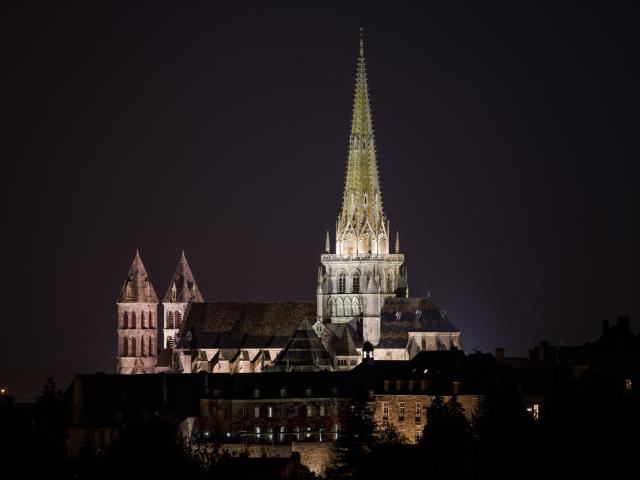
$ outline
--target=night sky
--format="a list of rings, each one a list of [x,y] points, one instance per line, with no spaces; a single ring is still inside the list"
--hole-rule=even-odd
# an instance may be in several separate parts
[[[639,329],[639,113],[638,10],[559,9],[543,10],[468,9],[382,9],[363,6],[317,9],[283,8],[222,9],[209,2],[135,8],[85,2],[57,9],[36,8],[6,11],[4,71],[5,179],[9,263],[0,354],[0,382],[20,399],[39,390],[49,374],[65,389],[74,373],[113,372],[115,367],[116,299],[137,247],[159,296],[163,297],[183,247],[207,301],[313,300],[326,229],[333,235],[342,196],[360,25],[365,28],[365,46],[384,204],[393,231],[399,229],[408,267],[411,295],[426,295],[427,289],[461,331],[465,349],[491,351],[498,345],[518,356],[541,340],[574,344],[598,338],[601,319],[628,313],[633,330]]]

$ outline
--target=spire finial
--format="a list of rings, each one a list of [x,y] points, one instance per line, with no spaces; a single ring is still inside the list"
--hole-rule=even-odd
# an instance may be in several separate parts
[[[325,251],[327,254],[330,253],[330,237],[329,230],[327,230],[326,234]]]
[[[400,238],[399,229],[396,234],[395,251],[396,254],[399,254],[400,250]]]
[[[360,57],[363,58],[364,56],[364,32],[363,27],[360,27],[360,43],[359,41],[360,49]]]

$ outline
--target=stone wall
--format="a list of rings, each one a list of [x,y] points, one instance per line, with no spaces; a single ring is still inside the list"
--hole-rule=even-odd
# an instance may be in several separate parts
[[[264,456],[275,458],[289,458],[294,452],[300,454],[301,464],[305,466],[318,475],[325,477],[327,469],[333,460],[334,456],[333,444],[328,442],[294,442],[288,445],[230,444],[223,444],[221,447],[221,452],[227,452],[232,456],[238,456],[246,452],[250,458],[256,458]]]
[[[421,435],[426,423],[426,411],[435,397],[426,395],[390,395],[376,395],[374,401],[369,402],[369,407],[378,426],[380,428],[387,424],[392,424],[406,439],[410,443],[415,443]],[[477,395],[460,395],[456,397],[463,407],[467,418],[470,419],[475,411],[481,397]],[[385,418],[384,406],[386,402],[388,405],[388,414]],[[445,402],[452,398],[449,396],[442,396]],[[404,416],[400,415],[404,404]],[[419,413],[415,413],[418,409]]]

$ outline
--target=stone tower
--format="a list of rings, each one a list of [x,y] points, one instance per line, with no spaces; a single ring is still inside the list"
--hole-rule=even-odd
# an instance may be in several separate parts
[[[362,331],[364,341],[377,345],[380,334],[380,310],[386,297],[408,296],[407,278],[404,257],[399,250],[399,236],[396,236],[395,253],[389,253],[389,247],[391,242],[390,225],[383,209],[368,88],[362,31],[356,77],[356,83],[346,176],[341,210],[337,219],[335,237],[335,253],[330,252],[330,240],[327,232],[326,253],[321,256],[322,267],[318,271],[317,305],[318,321],[336,323],[348,322]]]
[[[154,373],[157,360],[157,315],[158,299],[139,254],[137,250],[117,301],[118,315],[118,324],[117,333],[118,341],[117,364],[116,372],[121,374],[144,373]]]
[[[163,300],[164,313],[162,335],[162,348],[172,348],[175,346],[176,336],[182,324],[187,307],[190,302],[195,302],[202,303],[204,300],[197,286],[196,282],[183,251],[180,256],[178,264]]]

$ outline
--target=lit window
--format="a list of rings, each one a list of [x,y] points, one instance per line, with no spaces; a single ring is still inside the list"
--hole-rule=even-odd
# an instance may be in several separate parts
[[[246,407],[241,407],[241,417],[246,418],[247,414],[247,412]]]
[[[313,411],[312,406],[307,406],[306,411],[306,416],[309,417],[313,416]]]
[[[527,408],[527,412],[531,413],[533,419],[537,421],[539,418],[539,404],[533,404],[532,406]]]
[[[306,395],[307,397],[311,397],[312,395],[312,389],[308,387],[306,390]]]
[[[405,402],[403,401],[402,400],[399,404],[399,416],[398,420],[401,421],[403,421],[405,413]]]
[[[323,405],[321,405],[319,411],[319,416],[325,416],[325,406]]]
[[[254,391],[254,398],[259,398],[260,396],[260,390],[259,388],[255,388]]]
[[[261,439],[260,438],[260,427],[255,427],[255,435],[257,440]]]
[[[273,416],[273,408],[274,407],[270,406],[268,408],[268,418],[272,418]]]
[[[286,397],[286,389],[283,387],[281,387],[280,392],[280,397]]]
[[[422,435],[422,428],[420,427],[416,427],[415,434],[415,438],[416,444],[421,439]]]
[[[389,412],[389,402],[383,402],[383,420],[388,420]]]
[[[254,416],[255,418],[259,418],[260,416],[260,408],[261,407],[258,406],[254,407]]]
[[[630,379],[625,379],[625,386],[626,390],[631,391],[632,389],[632,380]]]
[[[285,438],[285,427],[283,426],[280,427],[279,440],[281,442],[283,442]]]
[[[416,402],[415,407],[415,414],[416,422],[420,422],[421,420],[422,406],[420,402]]]

